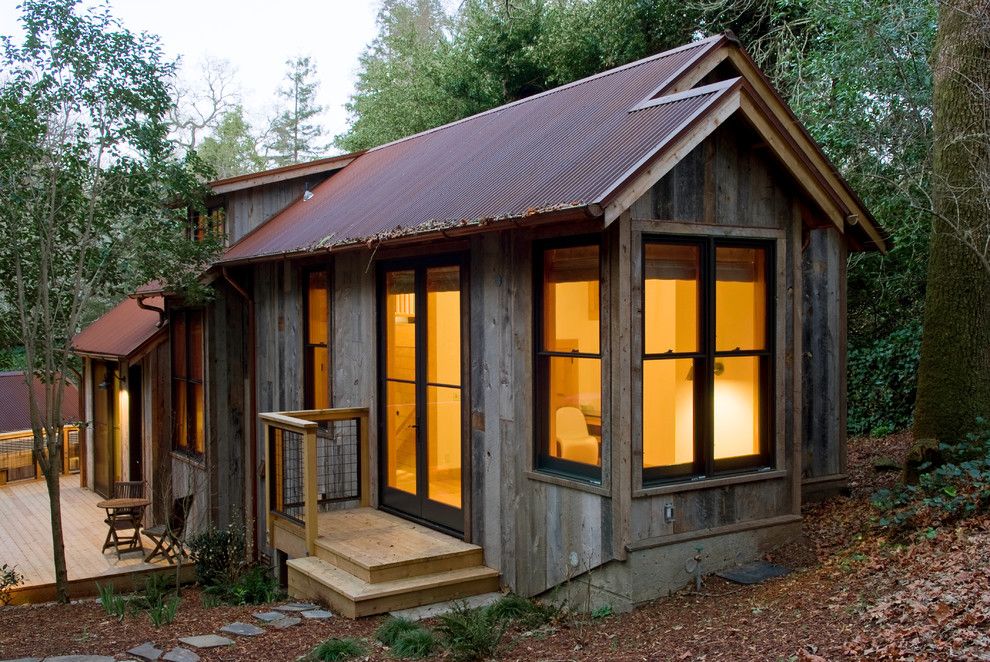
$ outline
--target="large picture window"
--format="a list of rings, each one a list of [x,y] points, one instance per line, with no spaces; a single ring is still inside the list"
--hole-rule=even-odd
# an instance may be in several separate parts
[[[304,273],[305,290],[304,313],[305,317],[304,334],[304,408],[309,409],[324,409],[330,407],[329,370],[329,275],[327,270],[311,270]]]
[[[600,250],[597,241],[578,244],[541,246],[537,253],[537,322],[536,409],[538,425],[537,464],[542,469],[597,480],[601,479],[602,437],[600,282]]]
[[[174,423],[173,449],[198,456],[203,454],[205,442],[204,413],[204,384],[203,315],[201,310],[178,310],[171,314],[171,326],[173,419]]]
[[[773,350],[771,328],[773,317],[771,271],[773,248],[769,242],[743,242],[708,239],[647,239],[643,246],[643,302],[642,433],[644,483],[766,467],[772,462],[770,453]]]

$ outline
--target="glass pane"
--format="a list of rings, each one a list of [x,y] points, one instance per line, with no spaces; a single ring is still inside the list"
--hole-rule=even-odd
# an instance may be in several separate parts
[[[387,456],[386,460],[387,484],[392,487],[412,494],[416,494],[416,409],[415,386],[408,383],[387,381],[386,410]]]
[[[600,323],[599,318],[599,255],[597,245],[547,250],[544,254],[544,288],[543,299],[544,349],[548,351],[599,354]]]
[[[643,361],[643,468],[675,466],[694,462],[695,430],[694,380],[693,359],[660,359]]]
[[[185,313],[178,312],[173,315],[171,320],[172,328],[171,341],[172,339],[172,363],[173,377],[186,377],[186,326]]]
[[[188,401],[187,382],[180,380],[175,380],[173,383],[173,406],[175,445],[180,448],[188,448],[189,444],[188,439],[188,415],[187,411]]]
[[[307,338],[307,344],[328,344],[328,304],[327,271],[316,271],[308,273],[307,304],[308,315]]]
[[[549,365],[549,441],[549,456],[592,465],[601,466],[601,359],[558,357],[548,357]]]
[[[204,406],[204,388],[202,383],[190,383],[189,387],[192,399],[191,407],[193,415],[191,421],[193,438],[192,449],[197,453],[203,453],[205,448],[205,429]]]
[[[428,438],[427,443],[428,485],[428,498],[457,508],[461,508],[461,389],[430,386],[427,391]]]
[[[645,329],[645,353],[656,354],[670,352],[697,352],[699,348],[699,328],[700,252],[698,246],[668,244],[647,244],[645,250],[645,307],[644,311]]]
[[[389,272],[386,276],[386,378],[401,379],[412,381],[416,379],[415,353],[416,335],[414,271]]]
[[[760,454],[760,415],[760,357],[722,357],[716,359],[714,386],[714,459],[720,459]]]
[[[716,350],[721,351],[766,349],[766,250],[758,248],[718,247],[716,251]]]
[[[461,385],[461,326],[460,303],[460,269],[456,266],[429,269],[426,274],[428,351],[428,382],[450,385]]]
[[[204,373],[203,358],[203,345],[204,341],[203,330],[203,316],[201,311],[189,312],[188,320],[189,330],[188,348],[188,378],[195,380],[202,381]]]
[[[329,352],[327,347],[312,347],[307,350],[309,354],[309,360],[312,367],[312,396],[309,400],[313,409],[324,409],[330,407],[328,366]]]

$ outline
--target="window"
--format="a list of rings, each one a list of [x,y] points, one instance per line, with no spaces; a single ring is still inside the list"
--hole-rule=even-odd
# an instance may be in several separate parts
[[[172,312],[171,323],[173,419],[174,424],[173,447],[177,450],[196,455],[203,455],[205,442],[204,419],[204,364],[203,341],[203,315],[201,310],[181,310]]]
[[[644,482],[709,475],[769,466],[772,388],[772,286],[771,281],[772,245],[768,243],[670,239],[644,241],[642,411],[643,470]]]
[[[600,309],[600,245],[586,240],[587,243],[545,247],[537,253],[537,297],[536,378],[537,464],[541,469],[597,480],[601,480],[602,436]]]
[[[223,242],[225,235],[225,208],[221,206],[209,208],[204,212],[191,211],[189,217],[189,238],[197,242],[203,241],[211,235]]]
[[[327,270],[314,270],[304,272],[305,291],[304,310],[305,321],[304,330],[304,408],[309,409],[324,409],[330,407],[329,375],[329,276]]]

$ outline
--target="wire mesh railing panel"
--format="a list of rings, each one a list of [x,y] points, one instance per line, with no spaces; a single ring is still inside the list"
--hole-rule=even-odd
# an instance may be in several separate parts
[[[304,521],[305,494],[304,489],[304,455],[303,450],[304,436],[298,432],[272,427],[269,430],[269,465],[272,469],[269,482],[271,510],[301,523]]]
[[[9,439],[0,440],[0,483],[26,479],[34,479],[36,475],[36,469],[33,454],[33,436],[27,436]]]
[[[317,491],[320,510],[329,510],[330,505],[338,502],[358,499],[360,495],[360,420],[356,418],[342,420],[320,421],[317,433]]]

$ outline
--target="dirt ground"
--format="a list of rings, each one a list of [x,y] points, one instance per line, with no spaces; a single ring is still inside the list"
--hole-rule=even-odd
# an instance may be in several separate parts
[[[900,458],[911,440],[904,433],[882,439],[853,440],[850,445],[851,495],[805,507],[804,538],[768,555],[768,559],[796,569],[791,575],[754,586],[738,586],[714,577],[707,578],[700,594],[688,590],[653,602],[630,613],[596,619],[571,617],[531,632],[511,628],[501,641],[500,660],[671,660],[990,659],[990,517],[983,515],[967,521],[964,526],[909,544],[893,545],[871,527],[870,494],[897,481],[898,473],[875,471],[876,458]],[[154,629],[145,615],[127,617],[123,622],[107,617],[97,603],[0,608],[0,659],[75,653],[121,655],[129,648],[150,640],[161,648],[176,645],[178,637],[211,632],[234,620],[250,622],[257,607],[203,607],[197,589],[185,590],[175,623]],[[392,659],[386,649],[372,640],[381,618],[354,620],[335,618],[324,622],[308,622],[283,631],[271,630],[261,637],[239,640],[234,647],[201,652],[203,660],[296,660],[329,636],[363,638],[371,660]]]

